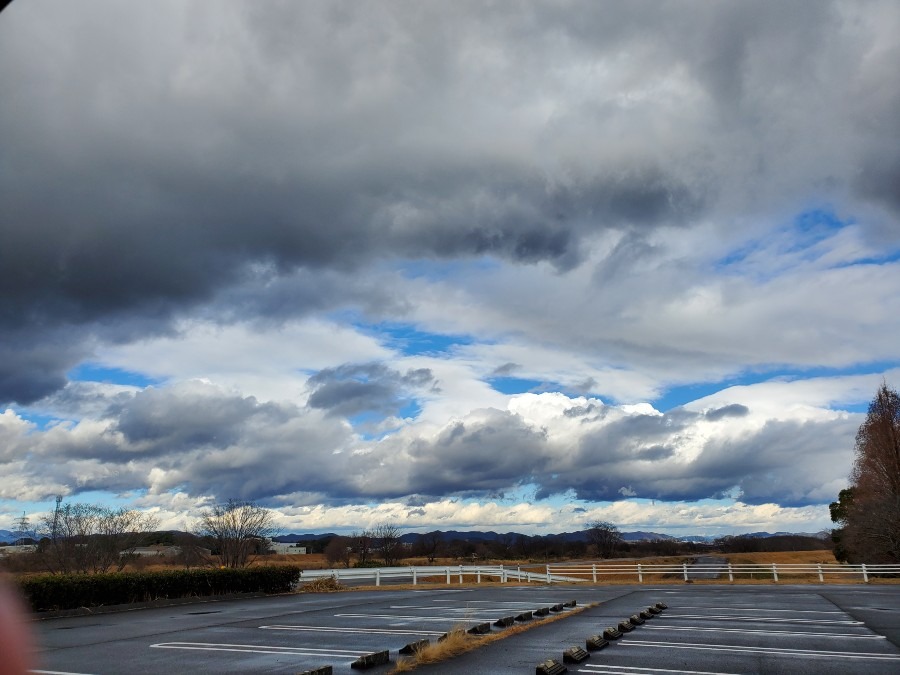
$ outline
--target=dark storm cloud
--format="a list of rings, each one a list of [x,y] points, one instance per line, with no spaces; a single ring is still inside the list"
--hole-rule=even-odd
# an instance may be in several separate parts
[[[730,417],[742,417],[747,415],[750,411],[748,407],[740,404],[733,404],[708,411],[703,415],[710,421],[716,421]]]
[[[690,500],[739,495],[747,504],[807,505],[830,501],[849,470],[847,453],[859,423],[857,416],[835,415],[814,421],[772,420],[752,425],[735,406],[727,406],[731,416],[678,411],[669,415],[626,414],[608,405],[604,416],[591,412],[574,416],[560,408],[559,421],[537,426],[515,413],[493,409],[476,410],[432,433],[418,431],[415,426],[376,442],[362,443],[340,418],[311,407],[263,403],[200,381],[134,391],[111,385],[70,385],[54,398],[57,406],[104,411],[94,419],[35,431],[7,416],[0,421],[0,432],[10,453],[4,460],[24,463],[15,471],[46,499],[66,485],[70,491],[147,489],[154,494],[177,489],[193,496],[271,500],[314,490],[321,502],[337,504],[360,499],[403,499],[413,509],[430,497],[454,495],[493,498],[519,486],[534,486],[537,499],[573,490],[578,499],[616,501],[632,495],[647,499]],[[375,365],[361,370],[373,377],[429,383],[426,373],[387,374]],[[731,424],[741,424],[740,432],[726,433]]]
[[[339,451],[349,440],[347,430],[337,421],[327,421],[289,404],[260,403],[251,397],[243,397],[202,382],[189,382],[158,389],[152,388],[137,392],[111,391],[102,417],[86,426],[63,425],[16,439],[19,457],[25,460],[25,474],[35,487],[44,485],[49,498],[60,484],[74,492],[102,489],[121,493],[138,487],[159,491],[179,489],[193,495],[215,495],[218,499],[236,498],[266,500],[276,495],[308,490],[312,484],[328,498],[337,501],[351,493],[350,476],[351,457]],[[96,410],[104,396],[98,387],[69,386],[56,400],[66,399],[74,406],[87,401],[88,407]]]
[[[51,330],[43,332],[39,339],[27,330],[12,328],[6,331],[0,330],[0,402],[12,400],[25,404],[38,400],[63,387],[67,380],[65,373],[79,362],[88,351],[79,345],[78,331],[72,331],[66,335],[64,330]]]
[[[696,425],[714,422],[703,414],[681,411],[676,415],[616,415],[617,419],[585,421],[577,439],[556,440],[551,430],[534,428],[517,415],[495,410],[483,410],[447,425],[436,437],[411,440],[405,445],[395,438],[363,458],[366,478],[358,487],[366,496],[391,497],[412,493],[435,496],[450,494],[489,495],[517,486],[535,485],[537,500],[572,490],[580,500],[615,501],[634,496],[650,499],[689,501],[738,495],[748,504],[776,503],[795,506],[823,503],[848,470],[846,448],[851,446],[859,420],[843,417],[812,422],[768,421],[757,429],[750,427],[737,436],[712,434],[708,440],[691,441]],[[714,424],[727,424],[727,417],[719,417]]]
[[[235,443],[240,437],[242,428],[252,416],[260,423],[279,424],[285,414],[272,404],[261,404],[252,397],[210,395],[205,391],[169,391],[149,388],[135,394],[131,400],[124,404],[116,403],[107,414],[117,420],[112,430],[121,433],[130,445],[145,445],[167,453],[178,452],[199,447],[225,448]]]
[[[327,410],[328,415],[349,417],[363,412],[396,413],[414,390],[426,386],[435,380],[429,369],[410,369],[404,374],[380,364],[353,364],[321,370],[310,378],[308,383],[313,389],[308,400],[309,407]]]
[[[546,454],[546,435],[522,424],[521,418],[506,412],[488,409],[478,421],[458,421],[448,426],[432,442],[421,440],[415,441],[408,450],[412,466],[409,480],[418,494],[441,495],[451,493],[480,493],[506,489],[521,482],[532,474],[542,476],[552,460]]]
[[[494,369],[490,376],[495,377],[505,377],[513,375],[517,370],[521,369],[521,365],[512,362],[508,362]]]
[[[585,241],[600,230],[626,232],[608,273],[628,273],[628,263],[654,252],[646,234],[659,226],[685,226],[704,218],[735,220],[784,208],[804,208],[820,194],[831,203],[859,200],[897,212],[896,183],[900,152],[894,143],[900,99],[881,92],[896,79],[896,47],[867,54],[872,30],[896,21],[889,3],[758,2],[754,3],[531,3],[514,13],[479,3],[221,3],[213,13],[200,3],[15,3],[0,19],[0,135],[5,140],[0,170],[0,340],[10,353],[0,377],[0,399],[28,402],[62,385],[82,338],[139,320],[162,332],[174,316],[205,307],[223,321],[264,311],[268,316],[368,302],[378,289],[314,293],[293,302],[265,283],[253,288],[254,272],[264,268],[268,282],[301,272],[366,272],[373,262],[396,256],[429,259],[488,255],[519,264],[546,261],[563,271],[579,264]],[[58,328],[87,326],[56,359],[44,355]],[[650,91],[674,91],[669,100],[641,103],[644,83]],[[592,76],[619,68],[622,81],[595,82]],[[859,15],[871,19],[865,28],[853,29]],[[27,336],[23,341],[6,339],[8,330]]]
[[[679,461],[675,452],[680,444],[678,439],[701,415],[690,417],[682,414],[679,421],[669,416],[626,418],[584,436],[579,454],[579,470],[559,474],[544,486],[544,493],[552,493],[555,487],[570,485],[582,499],[616,499],[615,492],[621,484],[628,484],[639,497],[669,500],[692,500],[724,496],[736,489],[747,504],[774,502],[784,505],[801,505],[821,502],[827,499],[828,485],[835,480],[834,467],[846,465],[846,448],[851,446],[857,423],[852,419],[839,419],[819,422],[769,421],[759,431],[744,434],[738,441],[723,441],[716,437],[706,442],[695,460]]]

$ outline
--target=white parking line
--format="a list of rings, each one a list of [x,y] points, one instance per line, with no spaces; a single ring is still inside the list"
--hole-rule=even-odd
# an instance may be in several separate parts
[[[652,642],[636,640],[630,640],[621,642],[622,646],[634,647],[638,646],[671,649],[681,649],[705,651],[715,651],[760,654],[775,656],[783,656],[809,658],[836,658],[890,661],[900,661],[900,655],[870,653],[866,652],[848,652],[779,648],[769,648],[734,645],[722,645],[695,643]]]
[[[837,610],[810,610],[778,609],[754,608],[737,605],[729,607],[683,606],[685,605],[679,605],[677,610],[688,609],[723,611],[731,611],[738,610],[744,612],[773,612],[796,613],[833,614],[846,614],[845,612]]]
[[[397,630],[373,628],[350,628],[334,627],[291,625],[266,625],[258,627],[261,629],[272,630],[306,631],[311,632],[329,632],[350,633],[373,634],[408,635],[431,635],[440,636],[445,632],[437,631],[411,630]]]
[[[885,636],[874,634],[851,634],[841,633],[819,632],[780,631],[774,630],[753,630],[734,628],[713,628],[694,626],[682,626],[676,627],[658,626],[650,626],[645,624],[641,630],[682,631],[723,632],[728,633],[778,635],[787,636],[806,636],[884,640]]]
[[[539,607],[542,605],[555,605],[558,600],[545,600],[547,601],[535,600],[530,602],[526,602],[519,600],[512,600],[500,602],[494,602],[490,600],[466,600],[467,604],[474,605],[480,604],[485,605],[491,605],[499,607],[506,607],[515,605],[521,607]],[[435,600],[435,602],[456,602],[456,600]]]
[[[344,658],[354,658],[371,653],[367,651],[320,649],[300,647],[285,647],[258,645],[252,645],[217,643],[172,642],[168,643],[160,643],[149,645],[153,648],[234,652],[272,654]]]
[[[797,623],[833,625],[863,625],[863,622],[854,620],[800,619],[794,619],[778,617],[762,616],[717,615],[687,614],[673,614],[667,613],[660,618],[669,619],[715,619],[720,620],[743,621],[787,623]]]
[[[645,673],[672,673],[694,675],[736,675],[738,674],[716,672],[679,670],[654,668],[646,668],[626,666],[600,665],[584,664],[584,669],[579,668],[578,672],[613,675],[642,675]]]
[[[490,606],[471,607],[467,606],[451,607],[444,606],[438,607],[418,606],[392,605],[387,609],[394,610],[398,610],[402,609],[411,610],[423,610],[433,614],[438,613],[465,614],[476,611],[480,613],[489,612],[496,612],[498,616],[512,612],[521,612],[522,608],[517,608]],[[535,610],[543,606],[539,604],[527,605],[527,609]]]
[[[460,621],[460,617],[446,617],[442,618],[436,617],[427,617],[412,615],[374,614],[335,614],[334,617],[349,618],[369,618],[414,620],[428,622],[440,622],[444,623]],[[477,622],[488,622],[496,620],[495,616],[491,618],[464,617],[466,621]]]

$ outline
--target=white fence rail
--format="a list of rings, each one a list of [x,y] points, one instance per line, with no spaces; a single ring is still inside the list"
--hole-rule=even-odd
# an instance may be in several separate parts
[[[686,581],[697,579],[713,579],[733,581],[737,578],[771,579],[777,583],[782,577],[811,576],[824,583],[827,577],[857,577],[868,583],[871,576],[886,575],[900,575],[900,565],[794,564],[694,564],[686,563],[662,565],[654,564],[628,563],[630,564],[548,565],[541,573],[502,565],[470,566],[423,566],[306,570],[302,572],[301,583],[325,577],[332,577],[341,582],[368,582],[379,587],[384,582],[403,582],[415,585],[424,581],[454,583],[493,581],[539,583],[601,583],[611,577],[631,576],[639,583],[645,583],[645,576],[653,575],[653,583],[659,583],[659,574]]]
[[[734,581],[735,577],[770,578],[777,582],[780,577],[797,576],[817,576],[820,582],[824,582],[827,576],[858,576],[868,583],[870,575],[900,574],[900,565],[856,565],[827,563],[817,564],[734,564],[728,563],[694,564],[686,563],[662,565],[633,563],[629,564],[597,564],[577,566],[561,565],[547,565],[547,578],[562,576],[595,583],[602,581],[604,576],[634,576],[639,583],[644,583],[644,575],[665,575],[682,577],[684,581],[696,579],[724,579],[727,575],[728,581]]]
[[[339,581],[370,581],[376,586],[381,585],[382,581],[402,581],[417,584],[424,579],[434,580],[438,578],[448,584],[470,582],[481,583],[488,580],[499,581],[503,583],[514,581],[553,583],[568,583],[584,581],[584,579],[569,577],[547,571],[543,572],[524,571],[518,567],[514,568],[500,565],[476,566],[421,566],[311,570],[303,570],[300,583],[324,577],[333,577]]]

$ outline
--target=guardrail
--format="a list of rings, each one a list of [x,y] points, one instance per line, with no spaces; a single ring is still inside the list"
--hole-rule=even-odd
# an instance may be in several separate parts
[[[644,583],[644,575],[679,575],[686,582],[695,579],[714,579],[722,577],[727,574],[729,581],[734,581],[736,575],[758,575],[762,578],[771,578],[777,582],[780,576],[806,576],[817,575],[819,582],[824,582],[826,575],[850,575],[860,577],[868,584],[870,575],[900,574],[900,565],[857,565],[828,563],[816,564],[733,564],[729,563],[715,564],[692,564],[686,563],[661,565],[633,563],[631,564],[595,564],[583,566],[548,565],[546,581],[551,584],[551,578],[564,577],[597,583],[604,576],[630,575],[636,577],[639,583]]]
[[[374,585],[380,586],[383,581],[409,581],[415,586],[420,580],[426,578],[443,577],[447,585],[455,582],[462,583],[466,577],[478,584],[484,579],[497,577],[501,583],[516,581],[547,583],[568,583],[584,581],[584,579],[555,574],[549,571],[543,572],[522,571],[520,567],[513,568],[500,565],[476,566],[460,566],[421,566],[308,570],[302,571],[301,582],[324,577],[333,577],[339,581],[372,581]]]

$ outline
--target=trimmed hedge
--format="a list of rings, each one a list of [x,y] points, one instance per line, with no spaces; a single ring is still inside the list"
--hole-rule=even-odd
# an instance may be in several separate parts
[[[253,592],[278,593],[291,591],[299,581],[301,572],[297,566],[266,566],[241,569],[209,569],[95,574],[43,575],[20,579],[18,584],[35,612],[135,603],[154,600]]]

